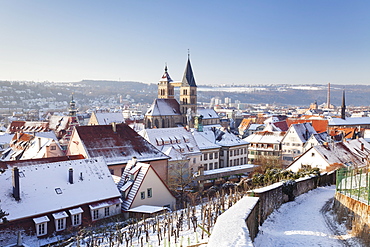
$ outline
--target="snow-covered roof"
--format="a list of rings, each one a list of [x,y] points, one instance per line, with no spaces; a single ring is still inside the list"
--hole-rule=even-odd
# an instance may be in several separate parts
[[[298,124],[294,124],[289,128],[294,128],[296,132],[302,143],[305,143],[313,134],[317,134],[317,133],[313,127],[312,127],[311,123],[300,123]],[[291,129],[287,130],[290,131],[290,130]]]
[[[118,188],[121,192],[126,191],[126,198],[124,198],[124,200],[122,204],[122,209],[126,211],[129,210],[143,181],[145,177],[145,176],[151,167],[150,164],[143,163],[137,162],[136,162],[131,161],[133,160],[129,161],[122,175],[121,180],[118,184]],[[131,172],[132,168],[136,170],[135,175]],[[134,175],[134,179],[132,179],[131,175]]]
[[[347,142],[330,143],[323,145],[318,145],[313,147],[316,151],[320,153],[323,158],[330,164],[338,163],[339,164],[344,164],[348,166],[355,165],[361,166],[366,165],[367,158],[370,154],[370,144],[362,138],[357,139],[351,140]]]
[[[262,132],[257,132],[243,139],[244,140],[250,143],[260,143],[277,144],[281,143],[282,140],[285,134],[285,132],[281,132],[277,131],[278,132],[272,132],[264,131]]]
[[[68,129],[70,120],[70,116],[61,116],[51,115],[49,119],[49,127],[50,129],[56,131],[54,132],[59,132],[59,131]]]
[[[20,201],[16,201],[12,195],[13,191],[12,186],[12,169],[6,169],[4,173],[0,174],[0,208],[9,214],[8,220],[13,220],[40,215],[81,205],[103,200],[119,197],[121,196],[111,176],[105,161],[101,156],[93,159],[75,160],[19,167],[20,179]],[[69,169],[73,168],[73,184],[69,183]]]
[[[125,120],[122,113],[120,112],[106,112],[108,113],[96,112],[98,113],[94,113],[96,117],[97,121],[99,125],[107,125],[113,123],[113,122],[118,123],[124,123],[125,121]]]
[[[259,128],[265,126],[264,124],[250,124],[249,128],[247,129],[250,130],[255,131]]]
[[[158,212],[169,209],[165,207],[154,206],[148,205],[141,205],[134,208],[130,208],[132,209],[127,210],[128,212],[143,213],[149,213],[149,214]]]
[[[200,150],[191,132],[182,127],[177,127],[173,128],[146,129],[138,133],[158,149],[170,156],[172,158],[176,158],[171,156],[173,153],[168,151],[168,149],[174,149],[182,154],[184,158],[190,155],[200,155]]]
[[[13,137],[10,143],[10,147],[4,151],[1,157],[1,161],[17,160],[34,159],[46,157],[47,151],[47,147],[53,145],[59,148],[54,150],[54,156],[62,156],[61,148],[58,142],[54,139],[43,137],[35,136],[30,134],[22,133],[16,133]],[[51,136],[55,137],[55,133],[53,136],[49,134],[45,136]],[[48,131],[44,133],[49,133]]]
[[[234,146],[245,145],[249,144],[248,142],[240,138],[234,134],[228,131],[230,130],[224,128],[220,128],[218,129],[213,129],[214,135],[215,133],[215,138],[216,142],[215,143],[221,146],[225,146],[230,147]]]
[[[109,125],[78,126],[76,126],[74,134],[78,134],[84,145],[89,156],[90,157],[96,157],[103,156],[108,164],[109,165],[126,163],[134,157],[135,157],[140,161],[146,161],[164,159],[168,159],[168,157],[151,144],[126,124],[116,124],[116,132],[114,132],[113,127]]]
[[[313,150],[317,152],[324,160],[328,165],[335,164],[343,164],[347,166],[365,166],[367,163],[367,158],[370,154],[370,144],[363,139],[364,138],[360,138],[344,142],[328,143],[321,145],[317,145],[308,150],[297,159],[291,163],[290,167],[297,162],[304,163],[305,154],[309,155]]]
[[[146,113],[145,115],[150,116],[168,116],[181,115],[180,106],[177,100],[175,99],[155,99],[153,103]]]
[[[230,167],[227,167],[216,169],[204,171],[204,175],[213,175],[223,173],[235,171],[241,170],[248,169],[256,167],[255,165],[249,164],[245,164],[243,165],[234,166]]]
[[[323,132],[318,134],[314,134],[310,137],[313,138],[318,142],[318,143],[323,144],[323,143],[328,141],[329,136],[327,132]]]
[[[206,108],[197,108],[197,115],[202,115],[203,117],[203,119],[219,119],[219,117],[215,110],[214,109]]]
[[[331,126],[337,126],[344,125],[342,126],[353,125],[370,125],[370,117],[349,117],[344,119],[338,118],[330,118],[328,119],[329,121],[328,125]]]
[[[211,149],[220,148],[221,146],[214,143],[215,142],[214,135],[214,134],[208,131],[209,132],[199,132],[194,129],[192,129],[192,135],[193,135],[200,150],[204,150]],[[210,141],[210,138],[206,137],[207,133],[210,134],[212,134],[213,138],[213,141]]]

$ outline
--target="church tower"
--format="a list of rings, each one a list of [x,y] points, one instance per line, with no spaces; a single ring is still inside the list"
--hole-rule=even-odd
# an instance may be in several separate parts
[[[184,123],[189,122],[189,113],[196,114],[197,108],[197,88],[190,61],[189,55],[188,54],[188,59],[186,67],[181,84],[180,91],[180,104],[181,112],[183,115],[183,121]],[[191,113],[190,111],[191,108]]]
[[[74,117],[76,117],[77,112],[76,103],[74,100],[73,95],[72,93],[72,95],[69,107],[69,116]]]
[[[171,83],[173,82],[168,72],[167,65],[165,67],[165,71],[158,84],[158,99],[173,99],[174,97],[174,87]]]

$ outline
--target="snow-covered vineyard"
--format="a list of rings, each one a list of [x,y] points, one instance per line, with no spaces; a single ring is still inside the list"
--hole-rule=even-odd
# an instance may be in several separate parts
[[[38,239],[35,237],[23,236],[23,242],[30,246],[68,246],[72,247],[77,246],[85,247],[102,246],[124,246],[128,247],[133,246],[192,246],[206,245],[218,216],[234,205],[238,201],[247,193],[243,192],[233,192],[231,190],[226,194],[221,191],[216,193],[214,198],[197,206],[189,206],[184,209],[169,212],[150,218],[144,218],[143,220],[136,222],[131,221],[129,226],[127,221],[103,224],[83,229],[76,234],[71,234],[67,240],[61,240],[68,235],[60,236],[55,236],[44,239]],[[16,239],[16,233],[10,231],[7,236],[10,241]],[[3,236],[3,243],[7,242]]]

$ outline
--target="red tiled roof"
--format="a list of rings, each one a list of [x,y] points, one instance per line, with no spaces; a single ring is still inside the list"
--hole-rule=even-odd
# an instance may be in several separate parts
[[[64,156],[54,157],[35,159],[25,160],[2,161],[0,161],[0,168],[4,168],[5,170],[9,165],[9,167],[20,166],[24,166],[41,164],[48,163],[64,161],[71,160],[84,159],[83,155],[72,155],[68,156]]]
[[[289,129],[288,125],[286,121],[281,121],[277,122],[274,122],[273,124],[282,131],[287,131]]]
[[[86,148],[86,150],[90,157],[97,157],[102,156],[106,159],[108,164],[114,162],[119,163],[125,163],[135,157],[140,161],[146,161],[156,159],[167,159],[169,158],[152,145],[126,124],[116,124],[116,132],[113,131],[113,127],[110,125],[77,126],[76,126],[75,130]]]
[[[22,121],[13,121],[9,126],[7,132],[11,133],[20,132],[40,132],[49,131],[49,127],[48,129],[49,123],[47,122],[40,122]]]
[[[328,127],[328,120],[323,120],[313,119],[315,120],[309,119],[286,119],[286,121],[289,127],[293,124],[306,123],[311,123],[313,128],[315,129],[317,133],[319,133],[327,131]]]

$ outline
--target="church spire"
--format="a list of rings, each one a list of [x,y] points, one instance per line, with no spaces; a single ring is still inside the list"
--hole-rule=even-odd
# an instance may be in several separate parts
[[[168,72],[168,68],[166,63],[165,67],[165,71],[161,78],[160,82],[171,82],[173,81],[170,76]]]
[[[341,113],[341,119],[345,119],[345,113],[346,109],[345,100],[345,90],[343,90],[342,100]]]
[[[187,86],[196,87],[196,84],[194,76],[191,65],[190,60],[190,55],[188,52],[188,59],[185,71],[183,77],[182,82],[182,86]]]

